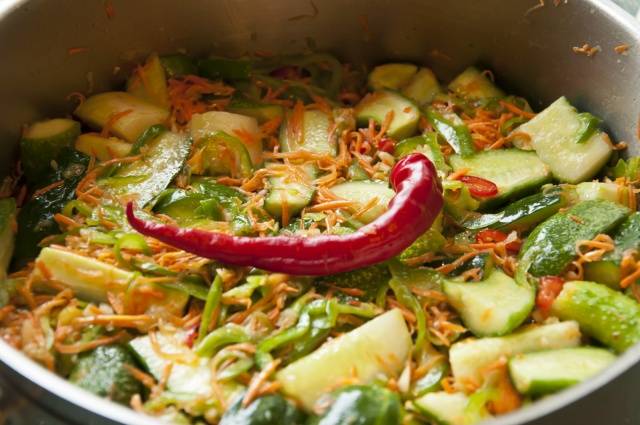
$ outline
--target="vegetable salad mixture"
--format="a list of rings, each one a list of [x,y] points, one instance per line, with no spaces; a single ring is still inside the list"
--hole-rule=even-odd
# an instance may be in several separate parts
[[[430,69],[407,63],[386,63],[367,72],[325,54],[196,59],[178,54],[150,57],[133,71],[124,90],[81,97],[72,117],[36,122],[24,128],[16,171],[4,181],[0,203],[0,337],[36,361],[84,389],[169,423],[238,425],[287,424],[415,424],[468,425],[505,413],[594,376],[640,339],[640,214],[635,211],[640,158],[621,159],[625,143],[612,144],[596,116],[576,110],[564,96],[536,114],[524,98],[505,94],[494,82],[491,72],[470,67],[444,86]]]

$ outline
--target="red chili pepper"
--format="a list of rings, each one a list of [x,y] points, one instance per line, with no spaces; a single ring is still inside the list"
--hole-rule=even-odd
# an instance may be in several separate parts
[[[388,153],[393,154],[393,153],[395,149],[395,142],[391,139],[387,138],[383,138],[378,142],[377,149]]]
[[[492,229],[484,229],[477,233],[476,237],[476,241],[480,243],[486,243],[501,242],[507,239],[508,235],[498,230]],[[510,251],[516,252],[520,250],[522,243],[519,239],[514,241],[510,242],[504,246]]]
[[[565,280],[557,276],[544,276],[540,278],[539,284],[539,288],[536,300],[536,305],[544,312],[548,312],[550,309],[554,301],[562,290]]]
[[[498,188],[493,182],[479,177],[467,175],[463,175],[457,179],[462,182],[467,186],[469,190],[471,195],[478,198],[487,198],[492,197],[498,194]]]
[[[198,229],[188,229],[141,219],[135,216],[133,202],[127,205],[127,218],[132,227],[143,234],[197,255],[237,266],[251,266],[275,272],[281,272],[296,275],[325,275],[349,271],[382,262],[402,252],[431,226],[443,206],[442,189],[438,180],[435,167],[426,156],[418,153],[406,156],[395,165],[389,178],[396,194],[389,203],[387,211],[371,223],[348,235],[324,235],[307,237],[285,236],[261,237],[241,237]]]

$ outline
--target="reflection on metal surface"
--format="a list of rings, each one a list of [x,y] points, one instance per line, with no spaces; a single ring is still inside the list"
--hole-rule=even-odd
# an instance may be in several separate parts
[[[69,425],[68,423],[60,420],[53,416],[31,401],[22,394],[11,387],[10,383],[0,374],[0,425]]]

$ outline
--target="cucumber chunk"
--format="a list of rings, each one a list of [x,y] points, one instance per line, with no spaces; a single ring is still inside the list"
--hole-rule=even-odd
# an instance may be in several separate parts
[[[308,110],[303,112],[302,125],[302,132],[300,140],[295,140],[292,134],[290,134],[290,127],[292,116],[291,112],[288,113],[284,122],[281,128],[279,137],[281,150],[284,152],[290,152],[303,150],[323,155],[336,156],[336,140],[330,136],[330,132],[332,124],[332,117],[320,110]]]
[[[260,129],[255,118],[237,113],[233,113],[221,111],[211,111],[201,114],[194,114],[191,121],[191,136],[196,144],[205,137],[210,136],[219,132],[223,132],[238,139],[243,143],[251,158],[252,165],[257,166],[262,163],[262,143]]]
[[[124,166],[117,171],[114,176],[103,179],[99,181],[101,187],[116,196],[130,196],[135,195],[139,206],[144,206],[167,187],[182,167],[189,153],[191,143],[189,137],[185,135],[166,131],[149,143],[142,159]]]
[[[55,161],[63,149],[67,147],[72,147],[75,141],[80,134],[80,123],[69,119],[53,119],[35,123],[29,126],[26,130],[20,142],[20,155],[21,165],[24,171],[26,177],[30,182],[39,184],[41,179],[52,170],[51,161]]]
[[[430,103],[441,91],[437,78],[431,69],[423,67],[419,69],[417,73],[412,76],[407,85],[402,88],[402,94],[422,106]]]
[[[529,136],[526,141],[535,150],[542,161],[549,166],[554,176],[560,181],[576,184],[590,179],[606,164],[613,150],[607,134],[597,130],[586,142],[578,143],[582,133],[583,125],[578,113],[565,98],[561,97],[531,120],[517,128],[512,134],[523,133]]]
[[[416,408],[422,413],[439,425],[472,425],[467,419],[466,411],[469,404],[469,398],[463,393],[448,393],[443,391],[437,392],[429,393],[413,402]],[[487,419],[491,417],[486,410],[481,410],[481,419]]]
[[[76,140],[75,145],[75,149],[88,155],[96,157],[99,161],[106,161],[111,159],[125,157],[129,155],[132,149],[132,144],[126,142],[116,137],[104,137],[97,133],[86,133],[79,136]]]
[[[192,362],[173,362],[171,373],[167,381],[167,389],[172,392],[195,396],[210,396],[212,391],[211,385],[212,379],[210,363],[210,358],[198,358],[194,352],[182,342],[187,339],[185,334],[178,332],[171,334],[157,331],[156,336],[158,344],[167,355],[179,355],[187,359],[191,358]],[[166,365],[171,362],[165,358],[160,357],[154,349],[150,337],[146,335],[130,340],[129,345],[134,353],[149,372],[158,380],[162,378]]]
[[[127,83],[127,92],[139,98],[165,109],[169,109],[169,99],[166,74],[163,66],[157,54],[152,54],[146,61],[144,65],[135,69]]]
[[[341,380],[354,377],[364,384],[371,382],[376,376],[399,373],[404,366],[407,358],[411,351],[411,337],[400,311],[395,308],[351,331],[326,343],[314,352],[292,363],[277,373],[276,378],[285,394],[298,400],[308,409],[313,409],[315,403],[323,394],[334,389]]]
[[[618,203],[624,206],[629,206],[629,189],[626,187],[615,183],[603,182],[595,182],[584,182],[577,185],[576,190],[579,200],[583,201],[588,200],[595,200],[600,199]]]
[[[417,65],[406,63],[390,63],[377,66],[369,73],[368,80],[368,86],[374,91],[386,89],[398,90],[408,84],[411,79],[416,73],[418,69]]]
[[[552,313],[564,320],[576,320],[584,332],[620,353],[631,347],[640,340],[640,304],[631,298],[604,285],[593,282],[574,281],[565,283],[561,292],[552,305]]]
[[[636,251],[640,250],[640,213],[636,212],[629,216],[616,230],[612,235],[615,247],[613,251],[605,255],[600,261],[590,262],[584,264],[584,275],[586,280],[592,281],[605,284],[613,288],[618,288],[621,280],[621,263],[625,252],[632,250]]]
[[[448,302],[459,312],[466,327],[476,336],[501,336],[509,333],[519,326],[529,315],[534,306],[535,298],[535,291],[533,287],[519,284],[513,279],[499,270],[494,270],[485,280],[478,282],[463,282],[446,279],[443,286],[444,291],[448,298]]]
[[[478,230],[488,227],[504,231],[510,231],[515,230],[522,232],[544,220],[556,213],[568,204],[568,195],[559,188],[556,187],[545,193],[540,193],[528,196],[510,204],[501,211],[495,214],[485,214],[468,220],[461,224],[468,230]]]
[[[498,88],[487,78],[485,74],[481,72],[475,67],[469,67],[456,77],[448,86],[451,91],[465,98],[477,100],[496,98],[504,97],[505,95],[503,91]]]
[[[595,375],[604,369],[610,364],[616,360],[616,356],[607,350],[593,347],[578,347],[517,355],[509,361],[509,371],[513,382],[517,390],[524,395],[538,396],[556,392],[581,382]]]
[[[289,218],[298,215],[302,209],[311,203],[315,190],[312,180],[315,176],[315,170],[313,166],[305,166],[301,167],[290,165],[298,169],[295,176],[274,176],[269,179],[269,191],[264,202],[264,207],[269,214],[277,218],[282,219],[284,211],[287,211]]]
[[[394,139],[400,139],[412,136],[417,131],[420,114],[419,108],[412,102],[403,96],[395,92],[388,90],[383,90],[368,94],[355,108],[357,124],[361,126],[367,126],[371,118],[379,125],[383,123],[388,113],[393,111],[393,118],[387,132],[388,136]]]
[[[498,193],[495,197],[481,201],[481,207],[486,208],[497,205],[512,199],[516,199],[525,194],[536,191],[539,187],[551,180],[551,175],[547,166],[539,159],[535,153],[516,149],[502,149],[478,152],[471,156],[465,157],[458,155],[453,155],[448,159],[455,172],[468,168],[467,175],[480,177],[494,183],[498,188]]]
[[[141,392],[143,386],[129,371],[128,366],[136,366],[134,357],[125,346],[115,345],[99,346],[90,352],[81,354],[69,377],[69,381],[99,396],[104,397],[121,404],[128,405],[133,395]]]
[[[601,233],[606,233],[615,227],[626,218],[629,213],[628,209],[612,202],[599,200],[581,202],[568,210],[556,214],[537,226],[527,239],[520,252],[520,262],[524,267],[528,267],[528,272],[534,276],[560,275],[576,256],[576,243],[581,240],[589,240]]]
[[[7,275],[7,271],[13,254],[15,243],[16,206],[15,198],[6,198],[0,200],[0,282],[4,281]]]
[[[366,224],[372,222],[387,210],[387,206],[393,196],[395,196],[395,192],[384,184],[370,181],[358,181],[354,182],[348,182],[336,185],[330,189],[332,193],[341,198],[352,201],[356,204],[356,208],[358,211],[376,200],[372,207],[368,209],[358,216],[357,219]]]
[[[135,282],[137,275],[133,273],[103,262],[58,248],[44,247],[35,261],[42,267],[36,267],[33,273],[37,280],[45,278],[41,269],[46,270],[48,274],[46,278],[51,279],[67,287],[71,288],[78,297],[84,300],[97,303],[108,302],[108,293],[126,293]],[[161,298],[148,297],[144,300],[138,300],[136,307],[155,314],[172,316],[181,315],[189,296],[180,291],[163,286],[154,285],[154,289],[160,291],[165,295]]]
[[[109,129],[114,135],[131,143],[135,142],[142,133],[151,126],[164,123],[168,119],[169,111],[124,92],[106,92],[89,97],[75,110],[74,114],[89,126],[101,131],[109,123]]]
[[[580,345],[581,338],[580,329],[577,322],[569,321],[539,326],[533,326],[508,336],[476,339],[468,338],[452,345],[449,354],[450,363],[455,379],[460,382],[474,382],[478,384],[482,383],[482,372],[486,367],[495,362],[503,356],[509,357],[519,354],[554,349],[575,347]]]

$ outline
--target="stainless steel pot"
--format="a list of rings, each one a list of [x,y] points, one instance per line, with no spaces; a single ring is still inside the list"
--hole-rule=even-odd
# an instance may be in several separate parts
[[[173,52],[183,48],[194,54],[218,53],[232,56],[250,51],[297,52],[310,48],[332,52],[347,60],[368,63],[391,59],[403,59],[428,64],[444,79],[471,63],[479,63],[493,69],[501,85],[527,97],[538,107],[564,94],[575,104],[604,118],[614,139],[630,142],[632,154],[640,154],[640,143],[636,135],[640,105],[640,25],[608,0],[560,0],[556,7],[551,0],[542,8],[536,0],[271,0],[112,0],[115,16],[110,20],[105,12],[105,0],[1,0],[0,7],[0,135],[6,153],[0,156],[0,173],[6,172],[14,156],[21,125],[39,118],[69,113],[71,106],[64,96],[73,91],[104,90],[121,83],[132,62],[152,51]],[[635,399],[640,387],[640,345],[630,350],[603,374],[581,385],[491,422],[496,425],[519,424],[553,425],[592,424],[640,424],[640,406]],[[10,381],[12,390],[22,393],[60,422],[90,424],[152,424],[157,422],[87,393],[53,375],[0,341],[0,369]],[[571,48],[588,43],[601,49],[593,58],[574,53]],[[622,43],[632,46],[628,55],[617,54],[613,49]],[[68,48],[88,47],[84,53],[68,55]]]

